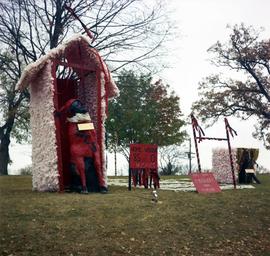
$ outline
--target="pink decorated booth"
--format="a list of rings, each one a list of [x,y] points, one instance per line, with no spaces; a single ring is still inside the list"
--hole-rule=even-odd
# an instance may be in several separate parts
[[[118,95],[118,89],[111,77],[109,70],[97,51],[90,44],[90,38],[80,35],[76,35],[68,41],[51,50],[35,62],[27,66],[17,84],[17,89],[22,90],[29,86],[31,97],[30,107],[32,138],[32,149],[33,189],[39,191],[63,191],[70,183],[70,174],[68,168],[69,158],[68,142],[65,131],[65,121],[55,115],[68,100],[74,98],[78,99],[86,106],[95,127],[97,134],[97,140],[100,151],[102,171],[104,176],[106,176],[106,166],[104,154],[105,148],[105,132],[104,123],[106,118],[108,99],[112,98]]]

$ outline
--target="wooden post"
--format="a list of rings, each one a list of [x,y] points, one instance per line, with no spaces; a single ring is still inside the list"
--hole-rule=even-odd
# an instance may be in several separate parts
[[[115,169],[115,176],[117,176],[117,153],[115,148],[114,153],[114,161],[115,167],[114,165]]]
[[[228,120],[226,118],[224,119],[225,125],[226,133],[228,145],[229,153],[231,168],[233,181],[234,187],[235,190],[236,188],[235,172],[234,168],[232,156],[230,141],[229,132],[228,130],[229,128]]]
[[[128,177],[128,190],[131,191],[131,170],[130,165],[130,161],[129,159],[129,164]]]
[[[193,120],[196,118],[192,115],[191,116],[192,121],[192,125],[194,140],[196,153],[198,166],[198,171],[201,172],[201,166],[199,153],[197,141],[196,133]]]
[[[189,173],[190,175],[192,171],[191,168],[191,161],[192,157],[191,146],[191,138],[189,138],[189,151],[188,155],[189,159]]]
[[[101,114],[102,102],[102,97],[101,92],[102,94],[101,83],[101,71],[99,68],[96,73],[97,89],[97,141],[99,146],[100,162],[100,163],[102,167],[102,174],[104,177],[105,171],[103,167],[104,160],[102,140],[102,131],[103,133],[102,126],[102,118]]]

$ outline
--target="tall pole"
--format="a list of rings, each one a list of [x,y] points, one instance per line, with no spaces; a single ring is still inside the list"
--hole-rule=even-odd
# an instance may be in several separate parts
[[[234,187],[235,190],[236,188],[235,172],[234,168],[232,156],[230,141],[229,133],[228,129],[230,128],[228,122],[226,118],[224,119],[225,125],[226,133],[228,145],[229,153],[230,160],[231,166],[232,175]]]
[[[114,153],[114,161],[115,167],[114,165],[115,169],[115,176],[117,176],[117,153],[115,148]]]
[[[191,169],[191,153],[192,155],[191,148],[191,138],[189,138],[189,153],[188,158],[189,156],[189,173],[190,175],[192,170]]]
[[[195,130],[193,127],[193,133],[194,137],[195,147],[197,159],[198,167],[198,171],[201,172],[201,167],[200,158],[199,154],[197,141],[196,136]]]
[[[114,161],[115,167],[114,165],[115,169],[115,176],[117,176],[117,152],[116,148],[117,150],[118,140],[118,136],[116,131],[114,134],[115,138],[114,153]]]
[[[201,172],[201,166],[199,153],[198,148],[196,133],[195,128],[195,122],[197,122],[194,116],[192,114],[191,117],[192,121],[192,125],[194,140],[196,153],[198,166],[198,171]]]
[[[128,190],[131,191],[131,171],[130,164],[130,160],[129,158],[129,163],[128,176]]]

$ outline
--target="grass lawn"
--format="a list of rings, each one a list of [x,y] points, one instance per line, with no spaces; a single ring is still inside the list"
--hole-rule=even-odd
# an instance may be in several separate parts
[[[270,255],[270,175],[260,175],[261,185],[255,185],[257,189],[227,190],[217,194],[202,195],[192,192],[159,191],[159,203],[151,203],[151,190],[138,189],[128,192],[127,188],[111,186],[109,195],[93,194],[86,195],[62,193],[40,193],[31,191],[31,176],[0,176],[0,255],[66,255],[70,256],[81,255],[202,255],[259,255]]]

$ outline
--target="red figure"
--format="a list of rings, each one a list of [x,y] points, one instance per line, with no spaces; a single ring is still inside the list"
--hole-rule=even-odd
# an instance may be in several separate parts
[[[100,192],[105,193],[107,192],[107,190],[103,174],[102,172],[99,147],[96,136],[96,132],[94,128],[89,115],[87,111],[83,105],[79,100],[75,99],[71,99],[61,108],[61,112],[64,110],[67,114],[67,127],[70,150],[70,157],[71,163],[75,165],[77,174],[80,176],[82,188],[82,193],[88,193],[87,186],[86,172],[95,172],[98,182]],[[90,159],[93,164],[92,168],[87,167],[87,159]],[[87,127],[82,129],[79,128],[79,124],[86,124]]]

